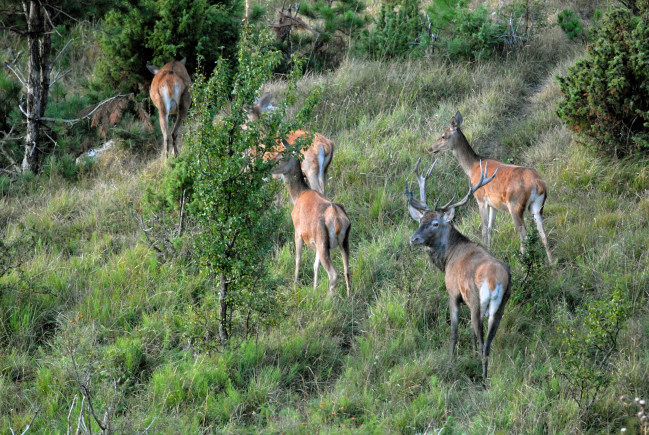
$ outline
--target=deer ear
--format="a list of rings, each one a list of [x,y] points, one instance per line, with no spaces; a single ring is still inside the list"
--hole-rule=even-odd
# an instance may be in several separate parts
[[[186,57],[184,57],[184,58],[180,60],[180,63],[183,65],[187,64],[186,63]]]
[[[454,217],[455,211],[455,207],[452,207],[445,211],[444,210],[443,216],[444,220],[448,223],[451,223]]]
[[[461,126],[463,119],[459,110],[458,110],[451,120],[451,125],[453,128],[457,128]]]
[[[161,68],[154,65],[148,64],[146,66],[149,71],[153,74],[155,75],[160,69]]]
[[[420,222],[425,212],[416,208],[411,205],[408,206],[408,207],[410,215],[415,221]]]
[[[268,92],[264,93],[259,102],[257,105],[260,109],[262,112],[273,109],[273,108],[270,103],[270,95]]]

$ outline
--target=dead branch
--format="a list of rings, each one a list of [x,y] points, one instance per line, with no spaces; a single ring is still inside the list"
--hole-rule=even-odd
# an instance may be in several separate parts
[[[14,74],[18,79],[23,87],[26,87],[26,80],[22,72],[16,65],[16,64],[23,52],[21,49],[16,55],[14,59],[10,62],[3,62],[3,65],[13,72]]]
[[[94,109],[87,114],[79,118],[73,119],[67,119],[44,117],[38,117],[38,120],[42,121],[59,122],[69,123],[67,124],[73,125],[82,120],[90,118],[96,111],[106,104],[110,103],[119,98],[122,98],[131,96],[134,94],[119,94],[102,101],[95,106]],[[27,119],[31,120],[35,119],[29,117],[23,107],[19,104],[19,109]]]

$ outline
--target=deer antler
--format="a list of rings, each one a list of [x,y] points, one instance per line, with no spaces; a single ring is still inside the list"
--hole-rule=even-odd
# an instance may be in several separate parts
[[[425,193],[425,185],[426,181],[430,176],[434,167],[438,163],[438,159],[435,160],[427,172],[419,174],[419,166],[421,162],[421,158],[419,158],[414,169],[415,176],[417,179],[420,191],[420,201],[424,203],[426,202]]]
[[[464,205],[468,200],[474,193],[476,191],[483,186],[492,181],[498,171],[498,169],[495,170],[491,177],[485,178],[488,170],[487,167],[487,163],[485,163],[484,171],[482,168],[481,160],[480,163],[480,170],[481,168],[480,178],[477,184],[473,186],[470,182],[470,187],[469,191],[465,197],[458,202],[454,204],[449,206],[448,204],[441,209],[446,210]]]

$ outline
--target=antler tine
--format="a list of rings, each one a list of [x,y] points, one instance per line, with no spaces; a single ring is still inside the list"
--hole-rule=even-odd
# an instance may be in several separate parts
[[[438,163],[438,159],[435,160],[427,172],[419,174],[419,166],[421,162],[421,158],[419,158],[416,164],[414,171],[419,185],[420,193],[420,201],[426,203],[425,192],[425,185],[426,181],[430,176],[434,167]]]
[[[406,181],[405,188],[405,194],[408,199],[409,207],[412,207],[418,210],[426,211],[430,210],[425,202],[426,201],[422,201],[415,199],[413,193],[409,190],[408,185]]]
[[[495,170],[491,177],[485,178],[488,170],[488,163],[485,163],[484,171],[482,168],[482,164],[480,160],[480,165],[481,171],[480,178],[477,184],[475,185],[470,184],[470,188],[467,194],[463,199],[456,203],[450,206],[447,203],[447,206],[443,207],[444,210],[461,206],[465,204],[468,200],[474,193],[476,191],[483,186],[492,181],[498,171],[498,169]]]

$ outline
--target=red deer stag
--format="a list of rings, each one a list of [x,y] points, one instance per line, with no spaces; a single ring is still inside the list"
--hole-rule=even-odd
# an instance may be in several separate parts
[[[191,103],[190,89],[191,85],[191,81],[185,66],[185,58],[180,61],[173,61],[166,64],[161,68],[151,65],[147,65],[147,68],[155,75],[152,81],[150,89],[150,96],[159,113],[159,121],[163,136],[163,155],[168,156],[171,151],[174,157],[178,155],[177,138],[180,126],[186,117]],[[170,136],[169,134],[169,115],[176,115],[176,119]]]
[[[349,236],[351,225],[350,221],[343,206],[327,199],[320,193],[308,187],[297,158],[282,159],[273,172],[274,174],[281,175],[288,190],[293,207],[291,214],[295,230],[296,258],[296,265],[294,281],[297,284],[303,246],[304,242],[316,251],[314,266],[314,291],[317,287],[319,264],[322,264],[328,275],[329,281],[329,293],[332,294],[337,280],[337,273],[334,268],[330,255],[331,250],[340,246],[342,254],[347,292],[349,298],[351,283],[349,267]]]
[[[452,221],[456,208],[464,205],[477,190],[494,179],[496,172],[489,178],[485,178],[487,167],[480,171],[476,185],[471,185],[468,194],[460,201],[452,205],[448,204],[440,208],[429,209],[425,200],[425,183],[435,164],[431,168],[426,175],[418,176],[419,161],[415,169],[420,189],[420,200],[416,200],[406,186],[406,194],[409,200],[409,210],[413,219],[419,222],[419,227],[409,240],[412,245],[424,245],[432,263],[445,273],[445,282],[449,297],[451,325],[450,346],[450,358],[453,359],[457,340],[458,316],[458,303],[463,302],[469,306],[471,315],[471,330],[474,347],[481,353],[483,378],[487,380],[487,370],[491,344],[503,315],[505,305],[510,296],[511,275],[509,266],[491,255],[482,245],[471,241],[454,228]],[[483,342],[483,318],[489,316],[486,342]]]
[[[534,169],[520,166],[507,164],[491,159],[485,159],[485,163],[499,174],[488,186],[475,192],[474,196],[478,204],[482,223],[483,242],[486,246],[490,246],[492,228],[497,210],[507,210],[512,217],[515,227],[519,233],[521,241],[520,249],[523,253],[526,234],[526,229],[524,219],[524,213],[527,209],[532,215],[536,224],[546,251],[548,263],[552,265],[552,258],[543,224],[542,213],[547,194],[546,183]],[[429,152],[434,153],[442,151],[452,150],[460,165],[474,183],[480,176],[481,170],[479,164],[481,159],[475,152],[460,129],[462,122],[462,115],[457,111],[456,115],[451,118],[450,126],[438,140],[430,147]]]
[[[316,133],[313,138],[313,142],[311,146],[305,150],[300,151],[303,157],[301,164],[302,170],[306,176],[310,187],[314,190],[324,195],[327,179],[327,174],[328,168],[332,160],[334,152],[334,143],[319,133]],[[270,95],[266,92],[262,97],[252,108],[249,114],[249,121],[259,120],[261,113],[275,109],[270,103]],[[297,139],[308,133],[303,130],[297,130],[290,133],[286,139],[288,144],[293,145]],[[283,143],[275,152],[269,152],[264,154],[264,160],[270,160],[279,159],[284,149]]]

